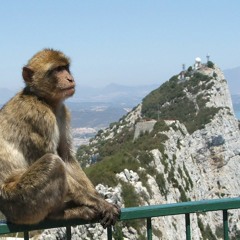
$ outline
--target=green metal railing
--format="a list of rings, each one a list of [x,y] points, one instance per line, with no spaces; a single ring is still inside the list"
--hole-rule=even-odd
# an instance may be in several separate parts
[[[147,219],[147,239],[150,240],[152,239],[152,231],[151,218],[158,217],[174,215],[178,215],[182,214],[185,215],[186,233],[186,240],[191,240],[191,225],[190,214],[195,213],[214,211],[222,211],[223,215],[223,232],[224,240],[229,240],[228,215],[228,210],[232,209],[236,209],[240,208],[240,198],[226,198],[222,199],[209,200],[186,202],[170,204],[157,205],[137,207],[125,208],[121,210],[121,215],[119,221],[124,221],[136,219]],[[90,223],[85,221],[74,219],[71,220],[46,220],[38,224],[34,225],[18,225],[4,222],[0,222],[0,234],[3,234],[19,232],[24,232],[24,239],[27,240],[29,239],[29,231],[53,228],[66,227],[66,235],[67,240],[71,240],[71,225],[81,225]],[[110,226],[107,230],[108,240],[112,240],[112,229]]]

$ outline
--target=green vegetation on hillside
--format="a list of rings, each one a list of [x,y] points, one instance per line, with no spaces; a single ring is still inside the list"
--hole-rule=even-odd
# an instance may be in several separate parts
[[[207,67],[210,68],[214,68],[214,63],[212,61],[208,61],[207,63]]]
[[[116,173],[122,172],[125,168],[137,172],[140,166],[150,171],[153,171],[150,165],[149,165],[152,160],[152,157],[149,151],[156,148],[163,152],[163,144],[168,137],[160,132],[168,129],[168,128],[164,121],[160,121],[155,124],[153,131],[150,133],[141,134],[141,135],[137,140],[133,141],[133,137],[134,133],[133,129],[125,128],[113,138],[102,141],[97,142],[95,146],[91,145],[87,147],[83,146],[78,149],[77,157],[81,164],[81,154],[80,154],[83,150],[90,151],[85,148],[92,148],[97,147],[99,155],[98,162],[85,169],[87,174],[95,185],[99,183],[105,184],[109,186],[115,186],[118,181],[115,176]],[[144,178],[143,173],[138,173]]]
[[[157,89],[153,91],[147,96],[143,99],[142,106],[142,113],[144,117],[148,118],[157,119],[174,120],[178,120],[184,124],[190,133],[192,133],[197,130],[203,128],[205,124],[209,123],[212,118],[219,110],[218,108],[206,107],[206,104],[208,96],[203,95],[201,92],[211,88],[213,84],[210,77],[207,76],[196,71],[190,78],[190,79],[183,82],[179,82],[177,76],[172,77],[169,81],[166,82]]]

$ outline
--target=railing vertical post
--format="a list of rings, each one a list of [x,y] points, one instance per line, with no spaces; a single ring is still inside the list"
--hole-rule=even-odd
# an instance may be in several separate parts
[[[29,240],[29,232],[28,231],[24,231],[24,240]]]
[[[223,210],[223,224],[224,236],[224,240],[229,240],[228,229],[228,214],[227,210]]]
[[[112,240],[112,227],[110,226],[108,227],[107,228],[107,238],[108,240]]]
[[[66,226],[66,238],[67,240],[71,240],[71,226]]]
[[[186,240],[191,240],[191,235],[190,220],[190,215],[191,214],[187,213],[185,215],[185,221],[186,227],[185,225],[186,229]]]
[[[152,229],[151,218],[147,218],[147,238],[148,240],[152,240]]]

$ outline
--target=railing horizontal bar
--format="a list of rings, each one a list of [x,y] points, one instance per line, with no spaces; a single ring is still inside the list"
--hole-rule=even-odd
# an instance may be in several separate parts
[[[6,221],[0,221],[0,234],[10,233],[19,232],[30,231],[44,229],[57,228],[62,227],[66,227],[76,225],[82,225],[91,223],[95,223],[93,222],[89,222],[78,219],[60,220],[51,220],[47,219],[37,224],[29,225],[22,225],[18,224],[6,223]]]
[[[148,218],[173,215],[184,214],[198,212],[216,211],[221,210],[235,209],[240,208],[240,198],[226,198],[222,199],[207,200],[186,202],[170,204],[155,205],[147,206],[136,207],[126,208],[121,209],[121,215],[119,220],[121,221],[135,219]],[[97,222],[89,222],[77,219],[72,219],[68,220],[45,220],[39,224],[31,225],[19,225],[5,222],[0,220],[0,234],[30,231],[34,230],[55,228],[64,227],[75,225],[82,225]]]
[[[240,198],[225,198],[223,199],[206,200],[186,202],[170,204],[155,205],[138,207],[126,208],[122,210],[121,216],[120,220],[127,220],[144,218],[153,217],[164,216],[175,215],[200,212],[214,211],[240,208]]]

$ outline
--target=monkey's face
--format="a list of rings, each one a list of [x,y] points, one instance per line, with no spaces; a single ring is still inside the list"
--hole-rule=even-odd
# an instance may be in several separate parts
[[[59,66],[53,69],[46,72],[38,71],[32,71],[30,68],[24,67],[23,71],[23,75],[26,83],[34,94],[42,98],[43,98],[49,102],[59,102],[73,95],[75,91],[75,83],[74,79],[69,70],[69,66],[67,65],[63,65],[65,66]],[[27,73],[30,76],[26,77]],[[26,80],[26,79],[31,79],[27,81]]]
[[[61,52],[50,49],[46,49],[34,55],[32,59],[30,59],[26,67],[23,68],[23,77],[26,83],[34,94],[48,101],[48,102],[57,103],[73,95],[75,91],[75,82],[70,72],[69,68],[70,60]]]
[[[63,100],[73,95],[75,91],[75,83],[74,79],[69,70],[69,66],[67,65],[65,66],[59,66],[51,71],[50,70],[50,75],[49,82],[53,82],[51,84],[54,95],[53,93],[54,98],[56,98],[56,100]]]

